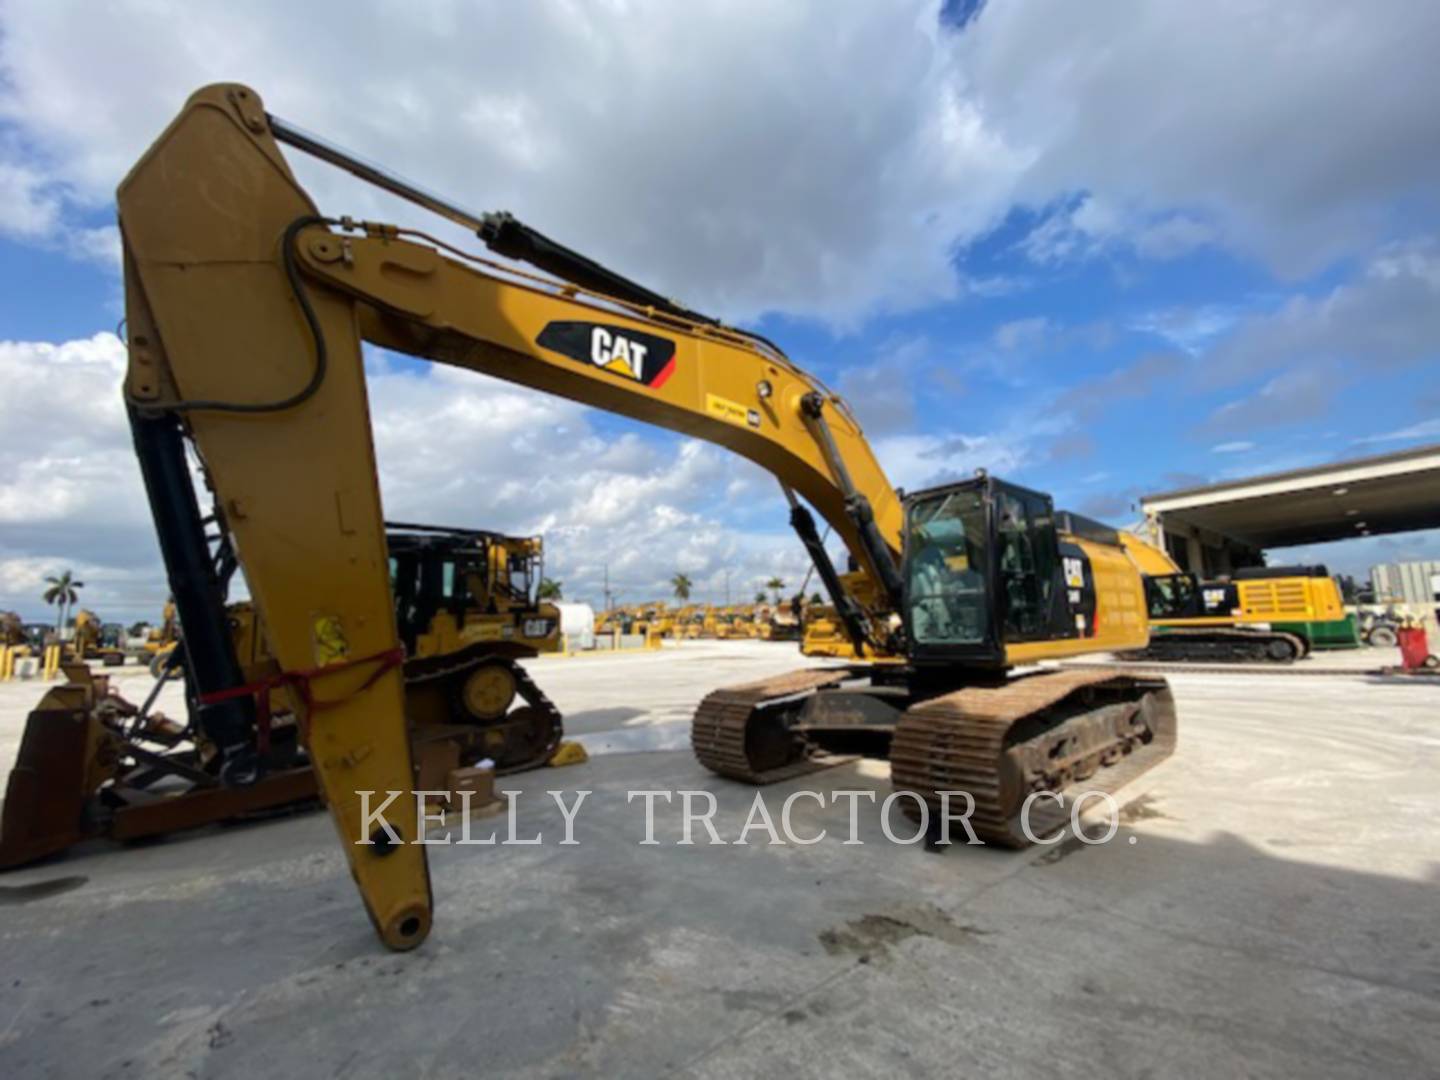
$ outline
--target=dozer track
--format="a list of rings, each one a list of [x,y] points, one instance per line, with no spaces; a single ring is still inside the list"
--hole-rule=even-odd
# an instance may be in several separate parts
[[[1288,664],[1309,655],[1309,644],[1303,637],[1285,631],[1218,628],[1187,627],[1168,630],[1161,634],[1154,634],[1147,649],[1121,654],[1121,659],[1175,662],[1250,662]]]
[[[1031,843],[1021,826],[1021,810],[1031,791],[1063,792],[1068,788],[1112,794],[1172,754],[1176,740],[1176,716],[1172,694],[1164,679],[1118,673],[1113,669],[1048,672],[1015,679],[999,687],[971,687],[934,698],[908,708],[899,722],[891,746],[892,781],[895,789],[916,792],[936,816],[942,807],[938,792],[969,792],[976,804],[970,822],[980,840],[1016,849]],[[1046,837],[1069,820],[1069,807],[1059,808],[1054,799],[1039,799],[1031,806],[1031,834]],[[964,813],[963,802],[950,799],[950,814]],[[905,799],[907,813],[919,817],[919,805]]]
[[[786,726],[785,707],[820,689],[836,687],[854,674],[849,667],[799,670],[759,681],[716,690],[703,699],[692,720],[692,748],[701,765],[726,778],[758,785],[773,783],[829,768],[853,760],[853,755],[828,754]]]
[[[558,748],[564,734],[562,714],[519,662],[513,658],[491,654],[471,654],[456,662],[451,658],[432,658],[408,661],[405,666],[406,686],[428,684],[452,685],[485,663],[506,667],[515,681],[517,695],[526,705],[512,709],[503,717],[489,724],[474,724],[475,734],[473,756],[477,759],[488,755],[495,761],[495,775],[509,775],[538,768],[546,764]],[[487,729],[504,733],[502,743],[486,747],[484,736]]]

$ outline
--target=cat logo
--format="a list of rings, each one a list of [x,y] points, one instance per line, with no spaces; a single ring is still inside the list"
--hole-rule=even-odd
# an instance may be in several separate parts
[[[578,321],[558,321],[547,324],[536,339],[538,345],[577,361],[655,389],[662,387],[675,370],[675,342],[655,335],[613,325]]]

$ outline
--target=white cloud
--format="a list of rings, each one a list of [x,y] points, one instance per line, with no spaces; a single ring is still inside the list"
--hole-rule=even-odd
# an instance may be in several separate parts
[[[1395,430],[1370,435],[1352,440],[1353,444],[1370,444],[1440,438],[1440,417]]]
[[[0,161],[0,235],[47,248],[58,249],[82,261],[94,261],[120,268],[120,247],[118,230],[114,226],[90,227],[75,224],[66,217],[73,200],[64,185],[54,182],[32,167],[12,162]]]
[[[47,191],[45,179],[34,170],[17,164],[0,162],[0,232],[22,238],[43,237],[58,226],[60,215],[59,201],[52,193]]]
[[[1149,311],[1130,319],[1128,329],[1154,334],[1192,355],[1198,354],[1220,335],[1231,329],[1239,316],[1234,309],[1218,305],[1201,305],[1193,307],[1175,307]]]
[[[1211,447],[1212,453],[1223,454],[1244,453],[1255,449],[1257,444],[1250,441],[1241,440],[1220,443]]]
[[[1253,430],[1284,426],[1314,420],[1324,415],[1345,382],[1332,366],[1311,369],[1297,369],[1280,374],[1267,381],[1253,394],[1223,404],[1213,411],[1203,424],[1200,430],[1216,434],[1232,433],[1243,434]]]
[[[1159,260],[1178,258],[1215,241],[1216,235],[1214,228],[1183,213],[1146,214],[1137,208],[1121,208],[1098,196],[1084,195],[1075,205],[1053,208],[1021,241],[1020,247],[1030,259],[1040,264],[1056,264],[1095,257],[1120,248],[1129,247],[1142,257]]]
[[[1043,342],[1051,329],[1049,318],[1042,316],[1036,316],[1002,323],[993,333],[992,340],[995,347],[1004,351],[1011,351],[1036,347]]]
[[[1306,0],[1193,4],[1134,1],[1105,4],[988,3],[960,40],[958,54],[967,94],[1014,155],[1028,162],[1014,189],[1019,199],[1041,209],[1081,192],[1080,221],[1058,220],[1036,243],[1055,256],[1069,254],[1089,236],[1126,231],[1158,258],[1210,241],[1257,256],[1282,274],[1302,275],[1410,226],[1418,208],[1435,208],[1440,159],[1431,106],[1440,76],[1433,59],[1440,36],[1440,7],[1397,0],[1364,5],[1316,5]]]
[[[1434,202],[1440,166],[1432,119],[1440,7],[1409,3],[1317,8],[1304,0],[1255,4],[988,4],[963,32],[940,28],[937,0],[899,0],[894,4],[663,2],[415,5],[258,2],[236,7],[144,0],[96,6],[73,0],[11,0],[0,39],[0,112],[27,149],[3,187],[25,228],[45,230],[70,199],[103,208],[120,177],[196,86],[242,74],[277,112],[478,209],[504,208],[662,290],[736,319],[775,309],[854,327],[869,314],[1011,287],[1010,281],[957,281],[952,256],[1018,204],[1061,209],[1032,236],[1038,258],[1052,260],[1123,242],[1149,258],[1169,258],[1211,243],[1258,255],[1283,271],[1302,272],[1361,249]],[[397,215],[396,207],[345,178],[306,164],[300,172],[328,210]],[[326,26],[325,48],[315,49],[314,26]]]
[[[931,0],[881,5],[683,3],[393,5],[251,3],[242,8],[150,0],[97,7],[68,0],[7,4],[0,53],[0,115],[21,130],[51,175],[101,206],[123,174],[197,86],[242,75],[275,112],[476,209],[508,209],[563,241],[692,304],[738,319],[775,308],[853,327],[874,310],[909,308],[963,294],[951,262],[956,240],[986,228],[1004,203],[1015,161],[972,104],[957,93],[954,60]],[[302,164],[300,174],[328,210],[358,213],[401,213],[341,174]],[[315,48],[315,26],[326,26],[325,47]]]
[[[1278,310],[1255,315],[1242,321],[1206,355],[1200,372],[1206,385],[1221,386],[1245,381],[1260,373],[1286,367],[1314,368],[1325,363],[1354,362],[1370,370],[1380,368],[1397,369],[1433,360],[1440,355],[1440,251],[1431,240],[1416,240],[1402,246],[1387,247],[1370,260],[1355,278],[1316,297],[1301,295],[1291,297]]]
[[[872,441],[875,452],[891,481],[898,487],[913,490],[970,477],[979,468],[1003,475],[1012,475],[1031,461],[1030,444],[1001,435],[935,434],[887,435]]]
[[[906,337],[890,337],[875,347],[873,359],[868,363],[849,365],[840,374],[835,387],[851,406],[869,437],[914,429],[917,419],[916,388],[923,373],[945,369],[929,367],[934,349],[929,340],[922,335]]]
[[[733,594],[742,597],[775,572],[798,583],[808,563],[788,526],[778,487],[754,465],[717,448],[666,434],[601,433],[589,409],[443,365],[418,374],[377,354],[367,365],[373,425],[387,518],[545,536],[548,572],[566,582],[566,595],[598,601],[607,565],[612,588],[632,600],[668,596],[667,578],[680,569],[696,580],[696,599],[720,599],[728,569]],[[83,598],[110,618],[155,617],[167,594],[120,393],[125,351],[114,335],[62,343],[0,342],[0,428],[7,436],[0,448],[0,606],[43,618],[37,583],[47,574],[69,566],[88,583]]]

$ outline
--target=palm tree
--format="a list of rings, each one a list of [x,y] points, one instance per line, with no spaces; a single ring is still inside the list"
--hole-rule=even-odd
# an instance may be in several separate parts
[[[67,568],[58,576],[48,576],[44,579],[49,586],[43,594],[45,603],[58,605],[57,635],[62,637],[68,608],[78,602],[77,590],[83,587],[84,583],[74,579],[71,571]]]
[[[781,602],[781,592],[785,587],[785,582],[777,576],[773,576],[767,581],[766,587],[773,591],[775,605],[779,606]]]
[[[674,596],[678,599],[684,601],[690,597],[693,582],[687,575],[677,572],[670,580]]]
[[[763,590],[758,590],[755,596],[755,604],[764,604],[768,598],[766,592]]]
[[[546,577],[541,579],[537,592],[538,600],[563,600],[562,591],[563,583]]]

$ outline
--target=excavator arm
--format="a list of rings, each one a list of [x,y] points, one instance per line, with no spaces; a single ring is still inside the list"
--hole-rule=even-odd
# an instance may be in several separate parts
[[[842,402],[762,339],[717,324],[620,278],[502,215],[475,218],[364,165],[267,115],[257,94],[236,84],[199,90],[123,181],[117,194],[124,251],[129,367],[124,387],[139,457],[182,624],[201,728],[223,755],[226,780],[242,784],[254,775],[244,739],[266,688],[245,684],[223,633],[224,567],[228,560],[242,568],[281,672],[271,688],[288,695],[305,731],[313,765],[369,914],[386,945],[410,949],[429,932],[431,898],[404,719],[404,691],[362,357],[363,342],[504,379],[728,447],[775,474],[787,494],[795,522],[860,651],[886,634],[887,611],[862,611],[830,565],[802,499],[828,522],[893,611],[898,609],[902,506],[852,415]],[[568,275],[557,280],[474,255],[410,229],[324,217],[294,177],[276,136],[476,229],[494,250]],[[215,521],[202,514],[191,483],[185,446],[192,445],[214,496]],[[383,812],[400,843],[363,812],[385,804],[389,792],[403,792]],[[217,561],[209,551],[215,525],[229,550]]]

